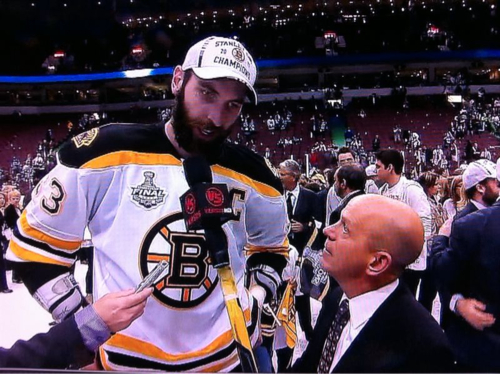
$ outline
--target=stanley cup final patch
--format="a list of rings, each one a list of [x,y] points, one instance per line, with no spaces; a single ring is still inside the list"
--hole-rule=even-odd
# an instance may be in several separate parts
[[[136,187],[132,187],[132,195],[131,193],[132,201],[140,206],[148,210],[153,209],[160,205],[164,203],[166,195],[165,190],[159,187],[154,184],[155,173],[151,171],[144,171],[144,182]]]

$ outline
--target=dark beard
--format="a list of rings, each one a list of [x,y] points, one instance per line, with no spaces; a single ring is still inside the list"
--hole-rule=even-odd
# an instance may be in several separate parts
[[[215,126],[208,118],[204,121],[190,118],[185,105],[184,94],[184,88],[182,88],[178,95],[175,98],[171,123],[174,130],[175,138],[180,147],[189,153],[194,154],[203,155],[209,159],[217,158],[221,154],[223,144],[232,130],[227,130],[217,129],[219,135],[213,141],[205,142],[194,138],[193,128],[203,128],[207,126],[215,128]]]

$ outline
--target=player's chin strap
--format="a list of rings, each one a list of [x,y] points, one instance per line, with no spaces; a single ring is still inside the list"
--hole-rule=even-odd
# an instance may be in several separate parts
[[[37,289],[33,295],[33,296],[42,307],[51,313],[53,318],[58,322],[59,322],[67,318],[83,307],[88,305],[83,297],[76,281],[73,275],[69,273],[65,273],[49,281]]]

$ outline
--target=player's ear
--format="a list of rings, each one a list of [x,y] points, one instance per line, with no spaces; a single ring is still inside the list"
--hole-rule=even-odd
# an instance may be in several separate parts
[[[181,67],[180,65],[177,65],[174,70],[173,77],[172,75],[171,88],[172,92],[175,96],[180,92],[184,78],[184,72]]]

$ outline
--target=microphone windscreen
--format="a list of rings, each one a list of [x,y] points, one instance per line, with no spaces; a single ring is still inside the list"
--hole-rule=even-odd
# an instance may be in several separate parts
[[[205,157],[199,156],[194,156],[184,160],[183,165],[187,182],[190,187],[202,183],[212,183],[212,172],[209,164]]]

